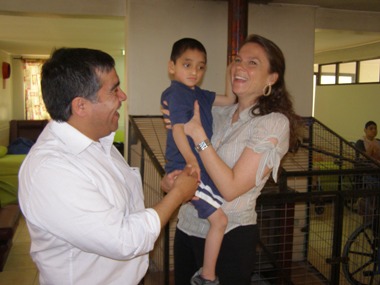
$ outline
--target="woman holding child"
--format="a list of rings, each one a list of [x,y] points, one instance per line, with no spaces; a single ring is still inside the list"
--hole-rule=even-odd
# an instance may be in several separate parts
[[[256,35],[250,35],[241,47],[231,67],[231,77],[232,89],[237,97],[237,103],[231,106],[213,108],[214,133],[211,139],[212,145],[205,148],[199,153],[207,171],[225,200],[222,208],[228,217],[228,224],[218,259],[216,271],[221,285],[249,285],[253,270],[256,246],[259,236],[257,225],[256,200],[270,175],[276,180],[281,159],[296,143],[296,134],[297,117],[294,113],[292,103],[284,82],[285,64],[284,56],[278,46],[266,38]],[[194,272],[202,265],[204,242],[209,225],[207,220],[199,218],[194,207],[187,203],[182,206],[179,213],[174,247],[175,263],[175,285],[188,285]],[[199,108],[196,103],[193,119],[185,125],[185,131],[193,140],[196,146],[208,139],[199,119]],[[163,182],[163,189],[175,179],[169,174]]]

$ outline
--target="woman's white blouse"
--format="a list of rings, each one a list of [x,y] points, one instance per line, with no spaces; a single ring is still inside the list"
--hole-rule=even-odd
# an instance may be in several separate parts
[[[235,165],[241,154],[246,147],[250,148],[255,152],[263,154],[258,169],[256,178],[256,186],[232,201],[223,203],[222,208],[228,217],[228,225],[226,231],[227,232],[239,226],[256,224],[257,220],[257,214],[255,210],[256,200],[270,175],[263,177],[263,173],[266,166],[273,169],[272,174],[275,182],[277,178],[277,174],[281,159],[287,153],[289,146],[289,121],[283,114],[277,113],[273,113],[263,116],[258,116],[252,117],[249,107],[241,113],[238,121],[232,124],[232,117],[238,105],[225,107],[214,107],[213,112],[214,124],[213,129],[214,133],[211,141],[220,158],[231,168]],[[198,218],[197,212],[190,202],[181,207],[179,214],[178,228],[190,235],[205,238],[209,228],[209,222],[205,219]],[[276,138],[277,145],[269,141],[270,138]]]

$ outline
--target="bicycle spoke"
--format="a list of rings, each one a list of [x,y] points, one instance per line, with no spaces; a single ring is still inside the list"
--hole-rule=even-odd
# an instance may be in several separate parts
[[[373,254],[369,253],[367,253],[356,251],[349,251],[349,253],[355,254],[360,256],[371,257],[372,257]]]
[[[374,262],[373,261],[371,258],[371,260],[365,263],[361,266],[356,269],[356,270],[352,272],[352,276],[353,275],[359,272],[365,270],[363,269],[367,267]],[[364,272],[363,275],[364,277]]]

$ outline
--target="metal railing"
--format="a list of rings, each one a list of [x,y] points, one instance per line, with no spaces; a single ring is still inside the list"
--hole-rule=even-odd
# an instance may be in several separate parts
[[[297,153],[289,153],[283,161],[278,183],[268,182],[257,202],[258,223],[260,230],[260,241],[257,251],[257,262],[252,267],[252,284],[380,284],[380,254],[378,250],[379,220],[378,202],[380,197],[380,169],[377,164],[346,141],[313,118],[305,118],[305,135]],[[129,164],[140,168],[142,175],[146,207],[150,207],[159,201],[164,195],[160,188],[160,180],[164,174],[166,133],[161,116],[131,116],[129,124],[128,160]],[[172,253],[176,216],[172,220],[162,233],[150,255],[151,260],[149,270],[145,278],[145,285],[171,284],[171,273],[174,269]]]

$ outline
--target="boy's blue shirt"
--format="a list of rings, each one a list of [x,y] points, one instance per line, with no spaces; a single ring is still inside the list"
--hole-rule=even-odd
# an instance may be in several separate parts
[[[202,89],[197,86],[193,89],[192,89],[180,82],[173,80],[170,86],[162,93],[161,102],[166,101],[168,104],[168,108],[170,112],[170,118],[172,125],[179,124],[184,124],[192,118],[193,114],[195,100],[198,101],[200,108],[201,122],[208,138],[211,139],[212,133],[212,123],[213,125],[211,110],[217,93]],[[171,129],[170,131],[169,129],[167,137],[166,159],[167,159],[165,170],[169,172],[175,169],[182,169],[186,163],[175,144]],[[192,139],[188,138],[189,143],[191,148],[194,149],[194,144]],[[198,154],[196,157],[199,158]]]

